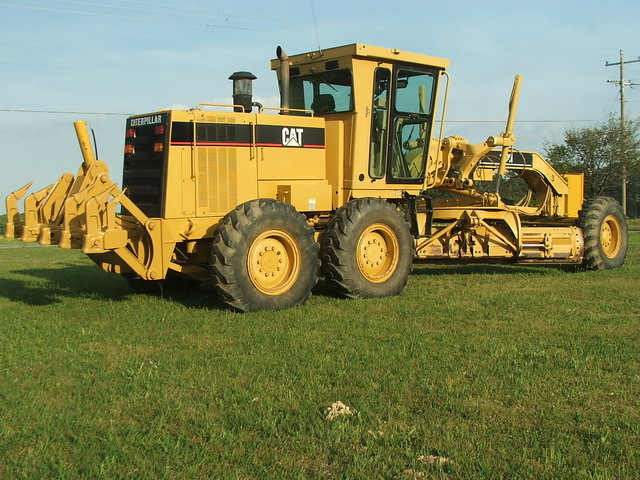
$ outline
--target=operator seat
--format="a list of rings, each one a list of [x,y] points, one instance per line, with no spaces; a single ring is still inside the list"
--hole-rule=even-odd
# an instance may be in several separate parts
[[[315,97],[312,103],[311,107],[315,114],[320,115],[330,113],[335,113],[335,100],[332,94],[320,94]]]

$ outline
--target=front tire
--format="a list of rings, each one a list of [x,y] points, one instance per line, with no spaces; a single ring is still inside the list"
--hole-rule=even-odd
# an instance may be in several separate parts
[[[393,205],[382,199],[372,198],[355,199],[337,210],[325,233],[323,243],[323,254],[325,277],[328,286],[341,296],[352,298],[384,297],[398,294],[405,286],[412,268],[414,248],[409,226],[401,212]]]
[[[627,253],[628,243],[628,226],[622,209],[615,199],[608,197],[596,197],[586,201],[579,213],[578,225],[583,231],[585,253],[583,264],[584,268],[597,270],[617,268],[623,265]]]
[[[319,268],[318,245],[314,238],[314,230],[307,225],[305,216],[299,213],[290,205],[272,199],[258,199],[240,205],[225,217],[215,233],[210,261],[210,270],[214,279],[214,284],[224,303],[236,311],[275,310],[299,305],[308,299],[318,279],[317,272]]]

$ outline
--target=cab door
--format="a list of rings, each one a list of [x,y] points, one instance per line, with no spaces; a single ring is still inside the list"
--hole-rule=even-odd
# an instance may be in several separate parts
[[[411,65],[397,65],[391,70],[387,68],[377,68],[374,77],[374,90],[370,158],[370,177],[381,178],[386,175],[387,183],[402,183],[415,184],[423,182],[424,178],[429,144],[433,123],[433,108],[438,72],[434,69]]]

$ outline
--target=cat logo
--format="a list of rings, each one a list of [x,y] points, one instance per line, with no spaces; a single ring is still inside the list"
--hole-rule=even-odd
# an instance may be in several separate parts
[[[160,124],[164,123],[163,120],[162,115],[150,115],[152,116],[139,117],[130,119],[130,127],[136,127],[152,125]]]
[[[303,128],[292,128],[284,127],[282,130],[282,145],[289,147],[303,147]]]

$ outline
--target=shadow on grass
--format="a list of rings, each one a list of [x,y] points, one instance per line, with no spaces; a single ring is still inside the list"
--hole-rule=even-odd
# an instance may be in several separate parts
[[[10,273],[31,278],[30,280],[0,278],[0,295],[10,300],[34,306],[41,306],[59,303],[65,298],[88,297],[98,299],[116,301],[126,301],[131,295],[143,295],[159,297],[183,305],[188,308],[204,308],[222,310],[227,308],[222,303],[210,282],[205,282],[195,289],[173,289],[168,287],[158,288],[152,293],[136,293],[120,275],[106,273],[92,265],[79,265],[70,263],[59,268],[14,270]],[[436,275],[469,275],[473,274],[486,275],[531,274],[547,275],[568,267],[554,266],[492,265],[482,264],[452,265],[439,265],[417,263],[411,276]],[[342,298],[324,284],[322,278],[313,289],[313,295],[335,298]]]
[[[569,272],[577,270],[575,265],[538,265],[534,266],[514,264],[463,264],[465,265],[443,264],[415,263],[412,275],[469,275],[473,274],[484,275],[501,275],[524,274],[532,274],[545,275],[562,271]]]
[[[135,292],[120,275],[106,273],[92,265],[84,265],[68,264],[59,268],[13,270],[12,274],[29,277],[27,280],[0,278],[0,295],[10,300],[36,306],[41,306],[59,303],[65,298],[87,297],[97,299],[116,301],[126,301],[131,295],[144,295],[160,297],[170,301],[174,301],[190,308],[200,308],[225,309],[211,285],[202,285],[197,288],[189,290],[173,290],[166,288],[158,288],[155,293],[145,294]]]
[[[44,306],[60,302],[55,289],[35,285],[31,282],[2,278],[0,281],[0,296],[4,297],[10,300],[34,306]]]

